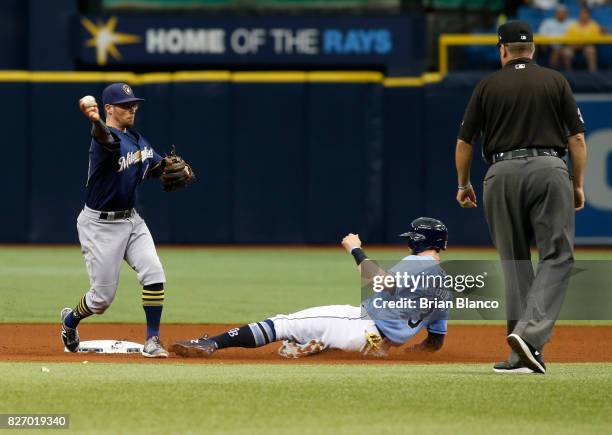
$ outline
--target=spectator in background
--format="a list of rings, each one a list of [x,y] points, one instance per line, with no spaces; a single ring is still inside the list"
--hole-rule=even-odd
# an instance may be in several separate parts
[[[566,35],[573,37],[592,37],[602,35],[602,30],[598,23],[591,18],[590,11],[586,8],[581,8],[578,21],[571,23],[568,27]],[[587,63],[588,70],[594,73],[597,69],[597,54],[595,46],[591,44],[587,45],[573,45],[568,54],[573,58],[575,51],[582,51]]]
[[[560,37],[566,34],[569,26],[574,20],[568,19],[568,15],[567,8],[563,5],[559,5],[556,10],[555,16],[545,19],[541,24],[539,28],[538,33],[545,36]],[[571,61],[572,55],[571,51],[568,47],[557,44],[552,44],[550,47],[550,54],[549,63],[551,67],[558,68],[561,63],[565,69],[571,69]]]
[[[552,10],[559,6],[559,0],[525,0],[525,3],[537,9],[546,10]]]

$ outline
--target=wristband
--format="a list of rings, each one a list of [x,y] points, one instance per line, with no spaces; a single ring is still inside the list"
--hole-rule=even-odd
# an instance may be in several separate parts
[[[458,190],[463,191],[461,190],[466,190],[472,186],[471,183],[472,182],[467,181],[469,182],[466,185],[462,186],[458,186]]]
[[[358,266],[364,261],[368,258],[362,249],[358,247],[356,247],[352,249],[350,253],[354,257],[355,261]]]

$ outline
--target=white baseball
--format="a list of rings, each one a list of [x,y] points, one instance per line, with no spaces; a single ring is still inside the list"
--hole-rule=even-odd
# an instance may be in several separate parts
[[[84,107],[87,108],[94,106],[97,104],[95,99],[93,96],[89,95],[82,97],[81,101]]]

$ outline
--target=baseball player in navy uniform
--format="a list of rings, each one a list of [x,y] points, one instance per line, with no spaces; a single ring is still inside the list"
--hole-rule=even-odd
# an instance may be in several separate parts
[[[82,98],[79,103],[80,109],[92,123],[92,138],[89,151],[89,166],[84,207],[77,219],[78,234],[90,281],[90,288],[73,309],[65,308],[61,311],[61,338],[66,349],[72,352],[78,351],[79,343],[78,325],[81,320],[94,314],[102,314],[113,302],[117,289],[121,263],[123,259],[135,270],[142,288],[142,299],[146,318],[147,334],[141,355],[154,358],[164,358],[169,355],[160,342],[159,333],[164,295],[165,274],[147,225],[134,208],[137,188],[145,178],[165,178],[166,167],[176,166],[170,157],[162,158],[141,134],[132,129],[139,104],[144,100],[135,96],[130,86],[124,83],[113,83],[104,89],[102,96],[107,122],[102,121],[94,98],[89,96]],[[165,190],[173,190],[179,185],[183,186],[193,179],[191,168],[182,161],[178,175],[172,173],[173,183],[169,189],[164,183]]]
[[[175,342],[172,349],[178,355],[186,357],[208,357],[220,349],[234,347],[255,348],[277,341],[283,342],[278,352],[281,357],[296,358],[318,353],[326,349],[335,349],[360,352],[365,355],[386,356],[390,346],[398,346],[407,342],[424,327],[428,330],[428,337],[413,348],[428,351],[438,351],[442,346],[447,329],[448,309],[436,307],[430,308],[399,306],[398,302],[412,299],[443,300],[444,291],[438,288],[412,288],[402,287],[395,283],[379,293],[375,293],[364,300],[361,307],[348,305],[335,305],[311,308],[288,315],[279,315],[257,322],[235,328],[217,336]],[[430,218],[418,218],[411,223],[410,231],[400,236],[407,240],[412,252],[387,272],[383,271],[375,262],[369,260],[364,252],[358,235],[349,234],[342,241],[342,245],[354,258],[362,277],[369,281],[375,276],[403,274],[445,276],[439,265],[440,251],[446,249],[447,239],[447,229],[441,221]]]

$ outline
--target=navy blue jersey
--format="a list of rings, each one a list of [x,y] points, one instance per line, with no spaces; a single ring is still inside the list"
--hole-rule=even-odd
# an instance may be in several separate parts
[[[89,154],[89,166],[86,190],[86,205],[92,209],[102,211],[116,211],[127,210],[135,206],[137,187],[144,178],[151,175],[153,169],[162,159],[142,136],[133,130],[128,130],[124,133],[114,128],[109,127],[115,142],[109,144],[101,144],[92,138]]]

